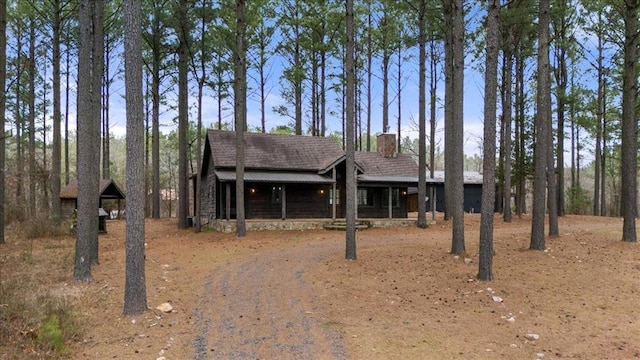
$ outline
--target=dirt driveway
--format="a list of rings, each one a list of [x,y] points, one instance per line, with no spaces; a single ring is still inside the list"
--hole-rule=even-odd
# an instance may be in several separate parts
[[[339,331],[323,325],[322,312],[317,297],[309,288],[304,275],[309,267],[323,260],[328,255],[340,250],[335,242],[321,243],[291,244],[285,248],[269,250],[244,257],[238,261],[230,262],[220,269],[207,276],[202,290],[199,295],[198,308],[195,312],[197,335],[194,342],[196,359],[275,359],[279,358],[300,359],[347,359]]]
[[[250,232],[246,238],[238,239],[232,234],[177,230],[174,219],[147,222],[147,300],[151,309],[166,301],[175,308],[168,314],[155,310],[133,318],[121,317],[124,279],[124,221],[108,223],[109,234],[101,237],[101,264],[93,269],[95,283],[84,285],[66,282],[54,285],[77,299],[85,328],[74,348],[74,359],[526,359],[640,359],[640,309],[637,304],[640,293],[640,258],[638,245],[621,243],[621,219],[568,216],[560,220],[560,237],[547,240],[547,252],[528,251],[530,220],[525,218],[506,224],[496,218],[495,236],[494,281],[486,283],[476,281],[479,215],[465,216],[466,256],[456,258],[449,255],[451,226],[443,221],[427,229],[405,228],[367,230],[358,233],[358,261],[344,261],[344,232],[323,231],[278,231]],[[73,239],[59,240],[55,248],[72,250]]]

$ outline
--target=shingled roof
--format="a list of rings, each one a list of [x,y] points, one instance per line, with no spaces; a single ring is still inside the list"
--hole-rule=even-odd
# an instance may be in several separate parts
[[[384,157],[380,154],[376,152],[355,152],[355,162],[362,168],[363,174],[358,177],[358,181],[386,181],[395,182],[399,181],[406,182],[417,182],[418,171],[418,167],[415,161],[410,155],[401,153],[391,157]]]
[[[364,174],[375,176],[417,176],[418,172],[418,166],[411,156],[407,154],[397,154],[393,157],[384,157],[376,152],[365,152],[359,151],[355,153],[355,161],[362,167]]]
[[[112,179],[101,179],[99,185],[100,197],[103,199],[125,199],[125,195],[115,183]],[[78,196],[78,185],[77,181],[72,181],[60,191],[60,199],[76,199]]]
[[[245,169],[264,170],[307,171],[322,171],[345,155],[337,142],[333,138],[321,137],[284,135],[278,134],[244,133],[245,147]],[[214,166],[218,168],[235,168],[236,162],[236,132],[209,130],[207,135]]]

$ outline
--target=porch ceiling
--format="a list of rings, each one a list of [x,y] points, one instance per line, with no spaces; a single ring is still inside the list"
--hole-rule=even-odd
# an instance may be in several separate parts
[[[261,182],[284,183],[303,183],[326,184],[330,184],[335,183],[333,179],[318,174],[308,173],[284,172],[245,171],[244,178],[244,182]],[[236,180],[236,175],[235,171],[230,171],[218,170],[214,172],[221,182],[232,182]]]

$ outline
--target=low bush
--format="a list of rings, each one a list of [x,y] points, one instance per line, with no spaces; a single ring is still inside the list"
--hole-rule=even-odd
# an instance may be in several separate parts
[[[40,230],[24,230],[19,234],[11,232],[6,244],[2,245],[0,259],[0,354],[0,358],[41,359],[58,359],[71,357],[71,343],[80,336],[81,328],[75,309],[78,305],[78,294],[63,282],[68,281],[69,271],[72,266],[73,249],[69,238],[53,239],[61,233],[54,227],[47,229],[45,225],[40,226],[34,222],[34,226]],[[45,236],[40,240],[32,240],[30,236]]]

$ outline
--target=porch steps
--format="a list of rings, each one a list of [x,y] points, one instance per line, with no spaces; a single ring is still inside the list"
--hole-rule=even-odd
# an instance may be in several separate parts
[[[326,230],[335,230],[346,231],[346,219],[339,219],[332,222],[324,224],[323,228]],[[355,226],[357,231],[364,230],[368,229],[372,227],[372,223],[367,220],[356,220]]]

